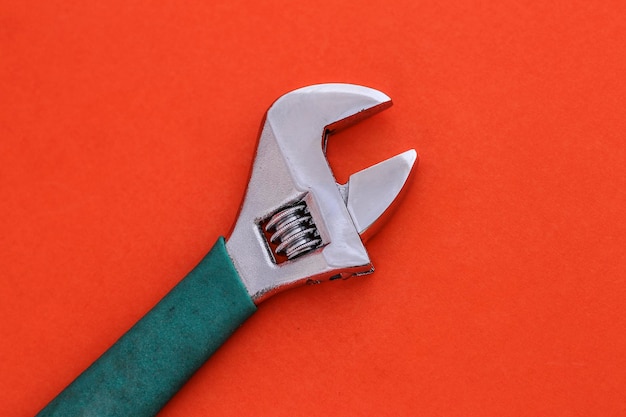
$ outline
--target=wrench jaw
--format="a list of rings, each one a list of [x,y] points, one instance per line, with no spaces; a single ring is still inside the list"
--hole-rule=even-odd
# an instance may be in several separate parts
[[[373,268],[355,221],[372,218],[372,210],[357,210],[361,202],[354,203],[357,212],[366,213],[354,217],[354,207],[350,208],[350,192],[361,201],[363,196],[377,197],[377,191],[370,195],[362,191],[364,182],[379,171],[375,166],[354,175],[346,186],[338,186],[325,157],[324,141],[328,134],[344,128],[391,106],[391,100],[381,92],[365,87],[346,84],[322,84],[296,90],[281,97],[268,110],[261,132],[249,184],[238,218],[226,244],[226,248],[253,301],[257,304],[279,291],[299,285],[371,273]],[[392,175],[387,175],[394,189],[402,189],[408,174]],[[387,201],[379,211],[384,212],[391,201]]]
[[[405,193],[414,167],[417,162],[418,157],[415,150],[409,150],[351,175],[347,184],[339,186],[348,210],[356,228],[364,243],[371,238],[394,212]]]

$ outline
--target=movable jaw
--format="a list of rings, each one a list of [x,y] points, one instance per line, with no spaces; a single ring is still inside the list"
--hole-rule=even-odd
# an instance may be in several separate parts
[[[299,89],[282,96],[268,110],[261,133],[248,189],[233,231],[227,242],[227,249],[252,298],[258,303],[273,293],[298,284],[370,273],[374,270],[360,236],[385,212],[404,186],[416,159],[415,151],[409,151],[353,175],[347,185],[337,185],[324,153],[327,135],[392,106],[390,98],[378,91],[366,87],[344,84],[322,84]]]

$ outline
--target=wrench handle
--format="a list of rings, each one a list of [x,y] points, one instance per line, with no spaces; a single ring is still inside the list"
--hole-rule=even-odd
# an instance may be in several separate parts
[[[66,417],[83,416],[116,417],[128,416],[141,417],[154,416],[198,369],[256,309],[247,291],[239,277],[226,250],[224,239],[220,237],[205,258],[156,305],[110,348],[41,411],[36,417]]]

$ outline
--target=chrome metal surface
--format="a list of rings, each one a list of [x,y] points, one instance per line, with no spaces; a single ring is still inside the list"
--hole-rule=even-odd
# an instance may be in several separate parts
[[[417,158],[416,150],[410,150],[351,175],[347,184],[342,188],[348,211],[358,232],[364,241],[371,236],[377,229],[376,224],[390,208],[406,185]]]
[[[322,84],[299,89],[282,96],[267,110],[248,187],[238,218],[226,245],[235,266],[254,301],[258,303],[277,291],[307,282],[318,282],[325,279],[365,274],[371,272],[373,268],[360,236],[380,217],[404,185],[415,160],[415,151],[410,151],[382,163],[353,175],[346,186],[338,186],[326,159],[323,148],[327,133],[346,127],[391,106],[390,98],[375,89],[347,84]],[[301,256],[295,255],[306,243],[298,233],[307,229],[293,228],[279,218],[270,218],[301,203],[305,205],[307,213],[319,236],[313,250]],[[278,263],[270,247],[272,238],[276,242],[285,243],[280,251],[292,248],[291,259]],[[275,237],[267,239],[262,224],[270,224]],[[368,191],[368,183],[373,181],[374,187]],[[291,216],[297,213],[284,212],[284,216]],[[367,199],[382,199],[373,203]],[[306,241],[312,242],[311,234]]]
[[[283,254],[290,260],[307,253],[321,246],[322,241],[319,237],[319,234],[310,214],[304,202],[301,202],[280,211],[271,218],[265,227],[266,232],[274,232],[270,238],[270,243],[279,243],[274,251],[276,255]]]

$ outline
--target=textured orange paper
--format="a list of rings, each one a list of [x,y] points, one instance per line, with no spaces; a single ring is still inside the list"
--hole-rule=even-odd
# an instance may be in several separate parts
[[[219,236],[228,233],[244,192],[263,113],[275,98],[292,89],[319,82],[351,82],[378,88],[391,96],[396,106],[332,138],[328,157],[340,181],[352,172],[412,147],[421,157],[412,188],[390,222],[367,246],[377,271],[371,276],[288,291],[267,301],[162,411],[160,416],[626,416],[626,114],[626,7],[624,1],[376,1],[370,2],[118,1],[101,2],[1,0],[0,17],[0,416],[28,417],[39,410],[122,334],[199,261]]]

